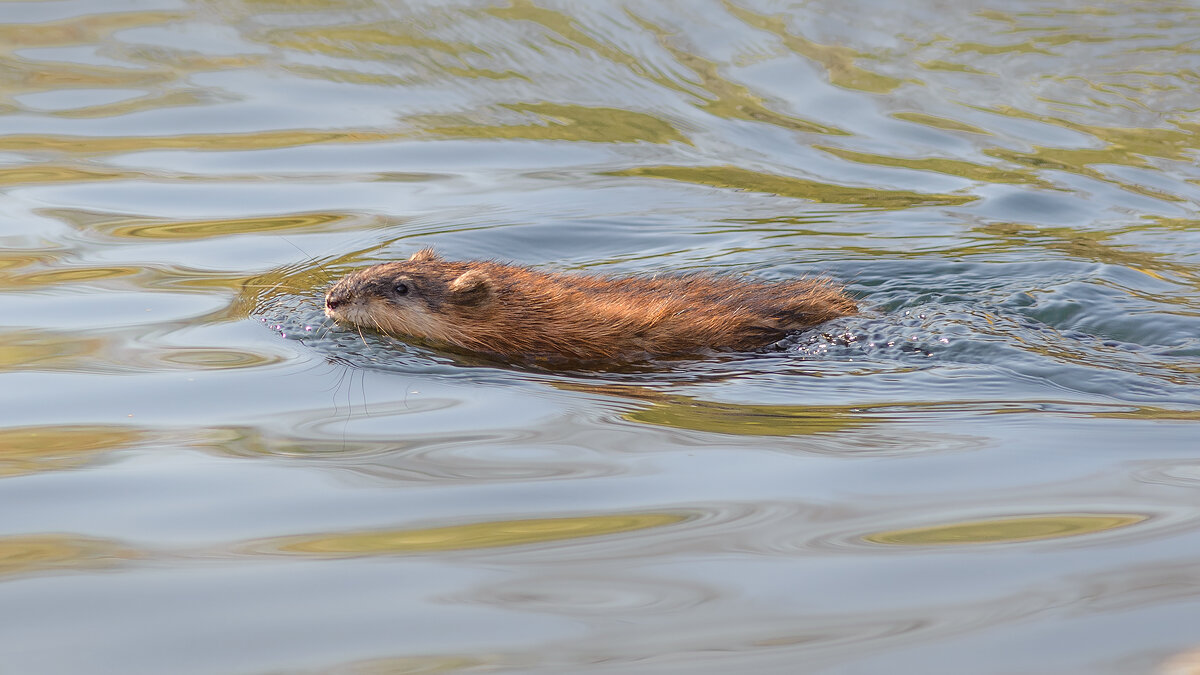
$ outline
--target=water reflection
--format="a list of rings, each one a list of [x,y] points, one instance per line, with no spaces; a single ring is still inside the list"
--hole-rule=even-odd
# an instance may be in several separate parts
[[[115,450],[135,448],[153,438],[153,434],[135,427],[110,425],[65,425],[61,426],[35,426],[0,428],[0,477],[79,467],[96,460],[98,456]]]
[[[530,672],[804,672],[1140,672],[1194,646],[1197,548],[1195,430],[1200,407],[1195,47],[1200,11],[1168,0],[1112,5],[724,1],[672,4],[537,1],[442,3],[184,0],[165,8],[7,2],[0,23],[0,198],[0,372],[8,417],[0,422],[0,474],[7,531],[0,532],[0,602],[17,621],[0,638],[13,672],[79,672],[98,662],[129,672],[276,672],[302,663],[352,672],[488,668]],[[847,283],[866,311],[763,351],[583,372],[534,370],[326,324],[320,294],[341,273],[433,244],[454,258],[499,258],[550,269],[639,274],[715,270],[774,279],[820,274]]]
[[[348,220],[344,214],[320,213],[309,213],[247,218],[191,221],[143,222],[147,219],[128,219],[135,222],[109,221],[103,231],[113,237],[131,237],[155,239],[199,239],[252,233],[275,232],[336,231],[337,227],[328,227]]]
[[[1078,536],[1096,533],[1136,524],[1146,520],[1147,516],[1138,514],[1036,514],[1027,516],[944,524],[874,533],[864,536],[865,541],[882,544],[916,546],[954,545],[1035,541]]]
[[[464,600],[520,609],[524,611],[563,614],[579,617],[594,617],[602,620],[611,616],[613,612],[626,612],[641,616],[650,616],[697,609],[720,598],[720,590],[702,584],[662,577],[607,575],[598,572],[593,575],[580,575],[569,577],[532,577],[509,581],[501,585],[481,589]]]
[[[651,166],[625,170],[612,174],[622,176],[661,178],[716,187],[759,192],[829,204],[847,204],[866,208],[891,210],[921,206],[954,205],[968,203],[976,198],[969,196],[943,195],[861,188],[823,183],[815,181],[774,174],[765,174],[729,166],[701,167],[671,166]]]
[[[48,164],[0,168],[0,186],[6,187],[46,183],[78,183],[95,181],[122,180],[134,178],[137,174],[132,172],[108,169],[74,167]]]
[[[4,342],[0,346],[0,371],[29,370],[50,370],[54,369],[77,370],[86,368],[103,351],[104,341],[99,338],[80,338],[75,335],[65,335],[59,332],[41,331],[5,331],[0,334]]]
[[[36,534],[24,536],[0,536],[0,581],[6,581],[18,575],[43,574],[48,572],[79,571],[122,567],[142,556],[139,552],[116,542],[86,537],[54,534]]]
[[[359,532],[341,532],[333,534],[285,537],[251,544],[249,548],[259,552],[272,551],[287,554],[339,557],[467,550],[528,545],[601,536],[667,526],[685,521],[688,517],[682,514],[627,514],[502,521],[498,521],[410,530]]]
[[[91,154],[103,155],[156,150],[261,150],[313,145],[325,143],[365,143],[391,140],[401,135],[394,133],[324,132],[297,131],[265,131],[250,133],[184,134],[165,136],[86,137],[59,135],[15,134],[0,136],[0,151],[16,152],[29,151],[55,151],[86,155]]]
[[[870,60],[873,56],[842,45],[832,44],[821,44],[790,31],[787,26],[787,21],[777,14],[773,16],[754,12],[733,2],[724,1],[724,8],[743,22],[777,36],[784,47],[796,54],[820,64],[827,72],[830,83],[836,86],[878,94],[888,93],[903,84],[902,80],[870,71],[857,65],[857,61]]]
[[[623,418],[633,422],[715,433],[755,436],[789,436],[836,432],[867,425],[871,418],[853,413],[862,411],[849,408],[831,408],[779,405],[748,405],[704,400],[690,396],[667,393],[651,387],[627,385],[599,385],[587,386],[564,382],[560,387],[643,401],[651,404],[623,414]]]
[[[686,138],[668,123],[646,114],[614,108],[593,108],[539,103],[535,104],[505,104],[504,108],[518,114],[519,118],[532,118],[533,123],[493,126],[481,121],[455,117],[424,116],[412,118],[412,122],[422,127],[426,135],[454,138],[524,139],[550,141],[558,140],[609,143],[634,143],[639,141],[657,143],[686,142]]]
[[[261,428],[229,429],[234,440],[222,443],[213,450],[239,457],[303,458],[309,464],[317,462],[391,486],[403,481],[419,485],[434,481],[460,481],[466,483],[504,483],[546,480],[578,480],[618,474],[622,468],[596,456],[595,450],[554,440],[555,433],[538,434],[515,430],[449,429],[438,432],[411,430],[402,437],[380,438],[372,436],[372,427],[378,427],[379,409],[350,403],[317,422],[287,428],[288,434]],[[414,400],[402,413],[407,416],[418,416],[431,409],[428,401]],[[309,420],[315,413],[295,415],[288,418]],[[278,421],[286,426],[288,419]]]

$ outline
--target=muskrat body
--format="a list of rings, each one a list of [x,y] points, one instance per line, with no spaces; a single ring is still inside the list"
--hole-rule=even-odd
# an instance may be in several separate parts
[[[561,358],[585,361],[635,361],[657,356],[697,354],[710,349],[749,350],[766,346],[791,332],[856,312],[856,304],[837,287],[823,280],[793,280],[773,283],[702,274],[643,277],[614,277],[541,272],[524,267],[493,262],[444,260],[431,249],[423,249],[404,262],[384,263],[354,272],[336,283],[326,294],[325,313],[334,320],[398,336],[405,335],[511,359],[532,360]]]

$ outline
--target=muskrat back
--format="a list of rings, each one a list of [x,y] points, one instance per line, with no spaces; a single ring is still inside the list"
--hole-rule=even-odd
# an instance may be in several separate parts
[[[336,321],[374,329],[386,334],[412,336],[469,350],[518,360],[556,358],[590,361],[634,361],[657,356],[697,354],[711,349],[748,350],[763,347],[794,331],[857,312],[855,303],[838,287],[826,281],[806,279],[775,282],[754,281],[707,274],[643,277],[614,277],[543,272],[521,266],[481,261],[449,261],[424,248],[406,261],[380,264],[352,273],[335,284],[326,294],[325,313]]]

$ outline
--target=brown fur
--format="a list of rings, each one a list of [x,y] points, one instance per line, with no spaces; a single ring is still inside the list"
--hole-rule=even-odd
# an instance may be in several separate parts
[[[423,249],[404,262],[385,263],[355,272],[335,284],[327,293],[325,313],[336,321],[372,328],[390,335],[407,335],[513,359],[563,358],[590,361],[634,361],[655,356],[695,354],[708,349],[749,350],[767,345],[789,332],[856,312],[856,304],[837,287],[821,280],[796,280],[772,283],[700,274],[693,275],[620,278],[540,272],[524,267],[491,262],[442,260],[432,249]],[[401,295],[394,289],[402,283],[407,291]]]

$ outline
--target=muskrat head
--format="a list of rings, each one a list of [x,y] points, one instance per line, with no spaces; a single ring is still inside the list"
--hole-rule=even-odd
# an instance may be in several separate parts
[[[492,295],[492,283],[486,272],[472,268],[469,264],[444,261],[431,249],[422,249],[403,262],[379,264],[353,273],[338,282],[326,293],[325,314],[337,322],[368,327],[391,335],[405,335],[457,343],[464,315],[480,311],[488,305]]]

